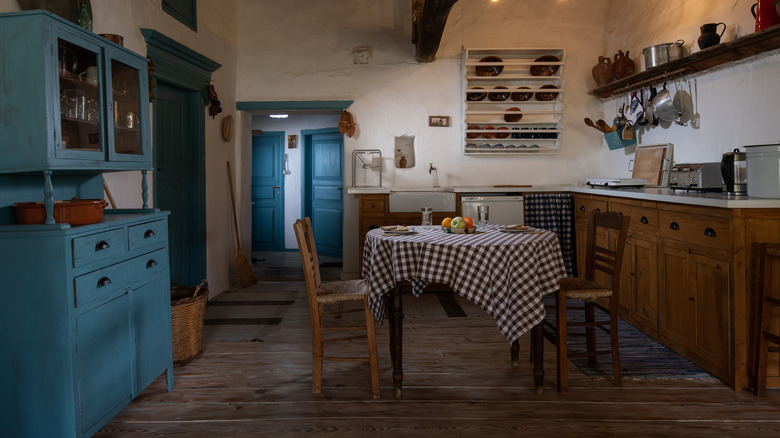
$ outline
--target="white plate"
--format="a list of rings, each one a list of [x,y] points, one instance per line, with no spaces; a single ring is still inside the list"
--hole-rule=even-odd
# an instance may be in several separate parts
[[[411,234],[415,234],[418,232],[411,230],[407,231],[384,231],[384,234],[397,235],[404,235]]]

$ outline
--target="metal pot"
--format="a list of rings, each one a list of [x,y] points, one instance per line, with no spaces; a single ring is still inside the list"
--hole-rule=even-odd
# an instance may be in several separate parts
[[[652,100],[652,109],[655,116],[665,121],[669,122],[674,121],[678,114],[678,113],[674,105],[673,98],[665,83],[663,88]]]
[[[647,47],[642,50],[642,52],[645,62],[645,70],[685,56],[683,45],[685,40],[679,40],[672,43],[666,43]]]

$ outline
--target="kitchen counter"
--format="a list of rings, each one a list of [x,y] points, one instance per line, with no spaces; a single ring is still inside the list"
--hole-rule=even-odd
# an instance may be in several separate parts
[[[351,187],[346,190],[348,194],[388,194],[392,192],[419,191],[441,191],[459,193],[523,193],[546,192],[564,192],[581,193],[641,200],[665,202],[723,208],[780,208],[780,199],[774,199],[743,197],[732,197],[719,193],[673,190],[666,188],[596,188],[583,185],[541,185],[537,186],[461,186],[430,188],[420,187],[409,188],[399,187]]]

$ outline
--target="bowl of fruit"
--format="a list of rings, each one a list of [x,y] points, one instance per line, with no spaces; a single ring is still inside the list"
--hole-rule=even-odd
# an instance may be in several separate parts
[[[470,217],[460,217],[450,218],[448,217],[443,220],[442,225],[442,229],[445,233],[458,234],[472,234],[476,232],[473,221]]]

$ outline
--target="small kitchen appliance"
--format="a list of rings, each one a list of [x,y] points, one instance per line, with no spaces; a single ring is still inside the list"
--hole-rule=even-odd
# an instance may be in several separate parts
[[[746,166],[747,162],[746,153],[741,151],[737,148],[732,152],[727,152],[722,155],[721,166],[721,173],[723,180],[723,192],[732,195],[747,195],[747,171]]]
[[[647,184],[647,180],[642,178],[606,177],[599,178],[586,178],[586,184],[592,187],[608,187],[612,188],[627,187],[643,187]]]
[[[767,144],[765,145],[759,145],[743,146],[746,152],[747,180],[747,190],[750,197],[780,199],[780,144]]]
[[[698,163],[676,164],[671,168],[669,187],[673,189],[708,191],[722,191],[722,181],[720,167],[720,163],[716,162],[709,163]]]

